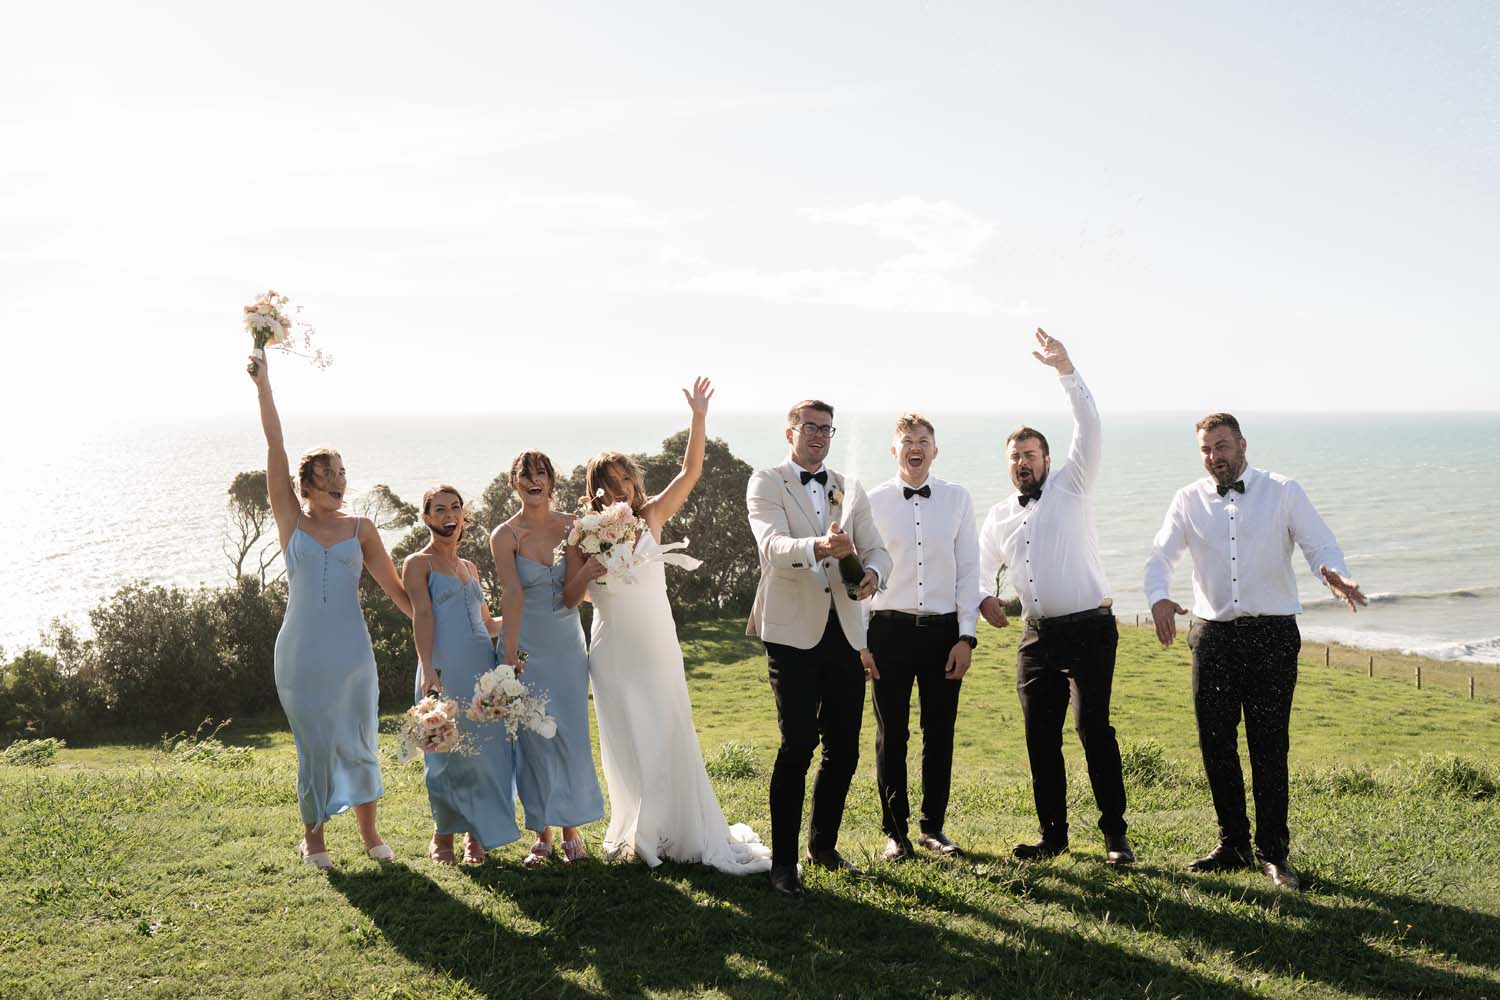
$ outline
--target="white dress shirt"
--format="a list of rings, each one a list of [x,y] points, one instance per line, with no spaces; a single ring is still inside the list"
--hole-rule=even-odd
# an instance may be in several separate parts
[[[930,476],[923,484],[932,490],[928,499],[915,494],[908,500],[902,490],[907,484],[898,477],[874,487],[868,495],[874,520],[893,562],[890,579],[869,603],[870,611],[897,610],[915,614],[957,614],[960,635],[974,635],[978,612],[978,543],[972,499],[967,489]]]
[[[818,520],[821,531],[826,532],[829,526],[827,487],[814,479],[807,479],[803,486]],[[806,565],[810,573],[820,574],[822,570],[820,563],[815,554],[815,546],[817,539],[808,539],[806,546]],[[792,465],[801,472],[815,474],[821,470],[826,471],[825,465],[815,469],[806,469],[793,460]]]
[[[1221,622],[1248,615],[1294,615],[1301,611],[1291,559],[1293,544],[1300,547],[1315,577],[1323,582],[1317,568],[1322,564],[1347,576],[1344,557],[1333,535],[1296,481],[1255,468],[1247,468],[1243,474],[1244,494],[1231,490],[1221,497],[1213,479],[1206,477],[1179,490],[1174,496],[1146,564],[1145,589],[1149,603],[1169,598],[1172,570],[1185,548],[1192,554],[1194,602],[1192,612],[1197,618]]]
[[[1024,618],[1059,617],[1099,607],[1111,596],[1101,561],[1091,494],[1101,466],[1101,421],[1093,397],[1076,372],[1058,378],[1067,395],[1075,426],[1066,461],[1053,467],[1042,486],[1042,496],[1024,507],[1013,494],[991,508],[980,531],[980,590],[982,597],[993,596],[997,574],[1002,565],[1008,567],[1009,579],[1020,597]]]

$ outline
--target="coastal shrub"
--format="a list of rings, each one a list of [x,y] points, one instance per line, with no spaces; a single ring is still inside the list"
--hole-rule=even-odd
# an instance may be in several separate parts
[[[1493,799],[1500,790],[1500,783],[1489,769],[1455,754],[1440,755],[1424,755],[1410,766],[1410,772],[1418,787],[1435,794],[1471,800]]]
[[[108,713],[119,723],[172,726],[208,713],[219,671],[214,615],[214,591],[150,585],[142,582],[127,584],[89,612],[95,635],[91,643],[94,676]]]
[[[0,762],[8,766],[43,767],[50,765],[54,760],[58,751],[66,745],[64,740],[53,738],[22,739],[12,742],[4,751],[0,751]]]
[[[731,740],[721,745],[713,757],[704,763],[709,776],[716,779],[740,779],[753,778],[759,775],[760,768],[752,747],[735,740]]]
[[[7,663],[0,664],[0,739],[18,737],[70,736],[86,729],[97,715],[98,703],[89,678],[81,671],[82,644],[69,626],[56,622],[43,638],[48,649],[25,649]]]
[[[214,652],[217,666],[204,691],[204,712],[214,715],[253,714],[273,710],[279,705],[274,682],[274,648],[286,607],[287,585],[284,579],[265,586],[258,577],[244,575],[229,587],[213,592],[207,605],[208,625],[214,637]]]

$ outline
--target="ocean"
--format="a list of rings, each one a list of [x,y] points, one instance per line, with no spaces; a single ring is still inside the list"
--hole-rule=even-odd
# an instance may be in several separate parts
[[[1500,664],[1500,415],[1241,414],[1251,464],[1297,478],[1334,531],[1371,605],[1354,615],[1332,600],[1296,557],[1306,638]],[[220,585],[230,580],[224,551],[226,490],[235,473],[262,466],[264,449],[254,411],[240,419],[104,424],[84,434],[23,429],[13,433],[0,483],[0,528],[12,555],[11,569],[0,577],[0,647],[11,654],[37,637],[54,616],[85,624],[89,608],[127,581]],[[589,417],[550,414],[438,418],[286,418],[289,453],[329,443],[346,458],[352,501],[380,482],[411,501],[435,481],[451,482],[474,497],[525,447],[544,448],[560,468],[571,468],[601,449],[656,452],[664,438],[687,425],[683,413]],[[1105,414],[1104,471],[1095,497],[1102,554],[1120,614],[1145,613],[1141,567],[1174,490],[1201,475],[1189,414]],[[1021,414],[934,414],[940,452],[933,474],[971,489],[979,516],[1011,490],[1001,456],[1004,435],[1024,420]],[[870,485],[894,475],[890,414],[841,413],[830,464]],[[782,412],[710,414],[710,431],[755,468],[775,464],[786,456]],[[1071,437],[1068,416],[1062,410],[1024,416],[1047,434],[1059,462]],[[1189,563],[1183,559],[1173,596],[1190,604]]]

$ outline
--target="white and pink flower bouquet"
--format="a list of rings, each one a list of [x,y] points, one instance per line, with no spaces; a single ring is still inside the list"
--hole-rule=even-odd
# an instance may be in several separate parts
[[[634,582],[634,571],[643,561],[634,551],[635,543],[645,529],[645,522],[638,517],[628,503],[621,501],[596,511],[587,502],[581,507],[567,538],[567,544],[577,546],[585,557],[597,556],[609,572],[598,583],[602,584],[610,580],[617,580],[629,583]],[[603,496],[603,489],[596,492],[596,499]]]
[[[287,353],[307,358],[319,369],[327,368],[332,362],[332,356],[312,346],[313,330],[311,325],[303,321],[290,319],[287,314],[290,303],[287,297],[269,289],[250,304],[243,307],[243,320],[245,328],[252,336],[255,356],[264,359],[264,349],[269,346],[277,347]],[[250,374],[255,374],[259,366],[253,360],[250,366]],[[291,307],[294,315],[300,314],[301,307]],[[293,344],[300,339],[301,350],[296,349]]]
[[[514,741],[523,727],[546,739],[556,736],[557,727],[555,719],[546,713],[547,697],[537,695],[518,679],[514,668],[507,664],[501,664],[477,678],[473,694],[466,712],[467,719],[480,723],[503,722],[509,738]]]
[[[400,733],[398,759],[404,763],[424,753],[466,753],[470,750],[458,728],[458,703],[453,699],[430,693],[406,711]]]

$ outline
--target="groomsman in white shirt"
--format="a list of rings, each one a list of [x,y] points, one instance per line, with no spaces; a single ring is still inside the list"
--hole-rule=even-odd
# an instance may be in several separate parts
[[[899,474],[870,490],[869,499],[876,526],[892,559],[891,579],[872,599],[864,663],[873,680],[873,698],[876,723],[876,777],[887,844],[883,856],[891,862],[910,858],[914,852],[908,829],[910,815],[906,768],[912,686],[917,685],[922,735],[922,798],[916,843],[940,855],[962,855],[962,849],[943,832],[950,790],[954,733],[961,681],[970,667],[978,614],[978,540],[972,499],[967,489],[929,475],[938,451],[932,422],[915,413],[898,418],[892,450]]]
[[[1145,588],[1159,641],[1170,646],[1176,634],[1175,615],[1189,613],[1169,597],[1173,567],[1186,549],[1193,557],[1194,618],[1187,641],[1192,654],[1194,704],[1202,756],[1219,824],[1219,843],[1209,854],[1190,863],[1189,870],[1205,872],[1254,867],[1238,746],[1238,725],[1243,712],[1251,768],[1256,817],[1255,842],[1262,870],[1277,888],[1297,889],[1300,881],[1288,861],[1288,765],[1289,725],[1301,638],[1294,616],[1301,611],[1291,560],[1293,545],[1300,547],[1312,571],[1353,611],[1367,600],[1350,578],[1335,538],[1296,481],[1249,466],[1239,423],[1230,413],[1214,413],[1196,424],[1199,447],[1208,476],[1180,489],[1173,498],[1146,565]]]
[[[1038,842],[1017,844],[1012,853],[1022,861],[1053,856],[1067,850],[1066,781],[1061,735],[1070,700],[1100,818],[1107,865],[1131,864],[1136,860],[1126,835],[1126,800],[1120,753],[1109,713],[1118,634],[1099,551],[1092,495],[1101,467],[1101,421],[1093,397],[1076,372],[1064,345],[1038,328],[1036,359],[1057,371],[1074,418],[1074,430],[1066,460],[1053,471],[1047,439],[1036,429],[1022,426],[1006,439],[1010,479],[1020,493],[993,506],[980,532],[980,613],[997,628],[1007,623],[1000,602],[991,590],[1002,566],[1019,594],[1026,627],[1017,651],[1017,682],[1041,835]]]

